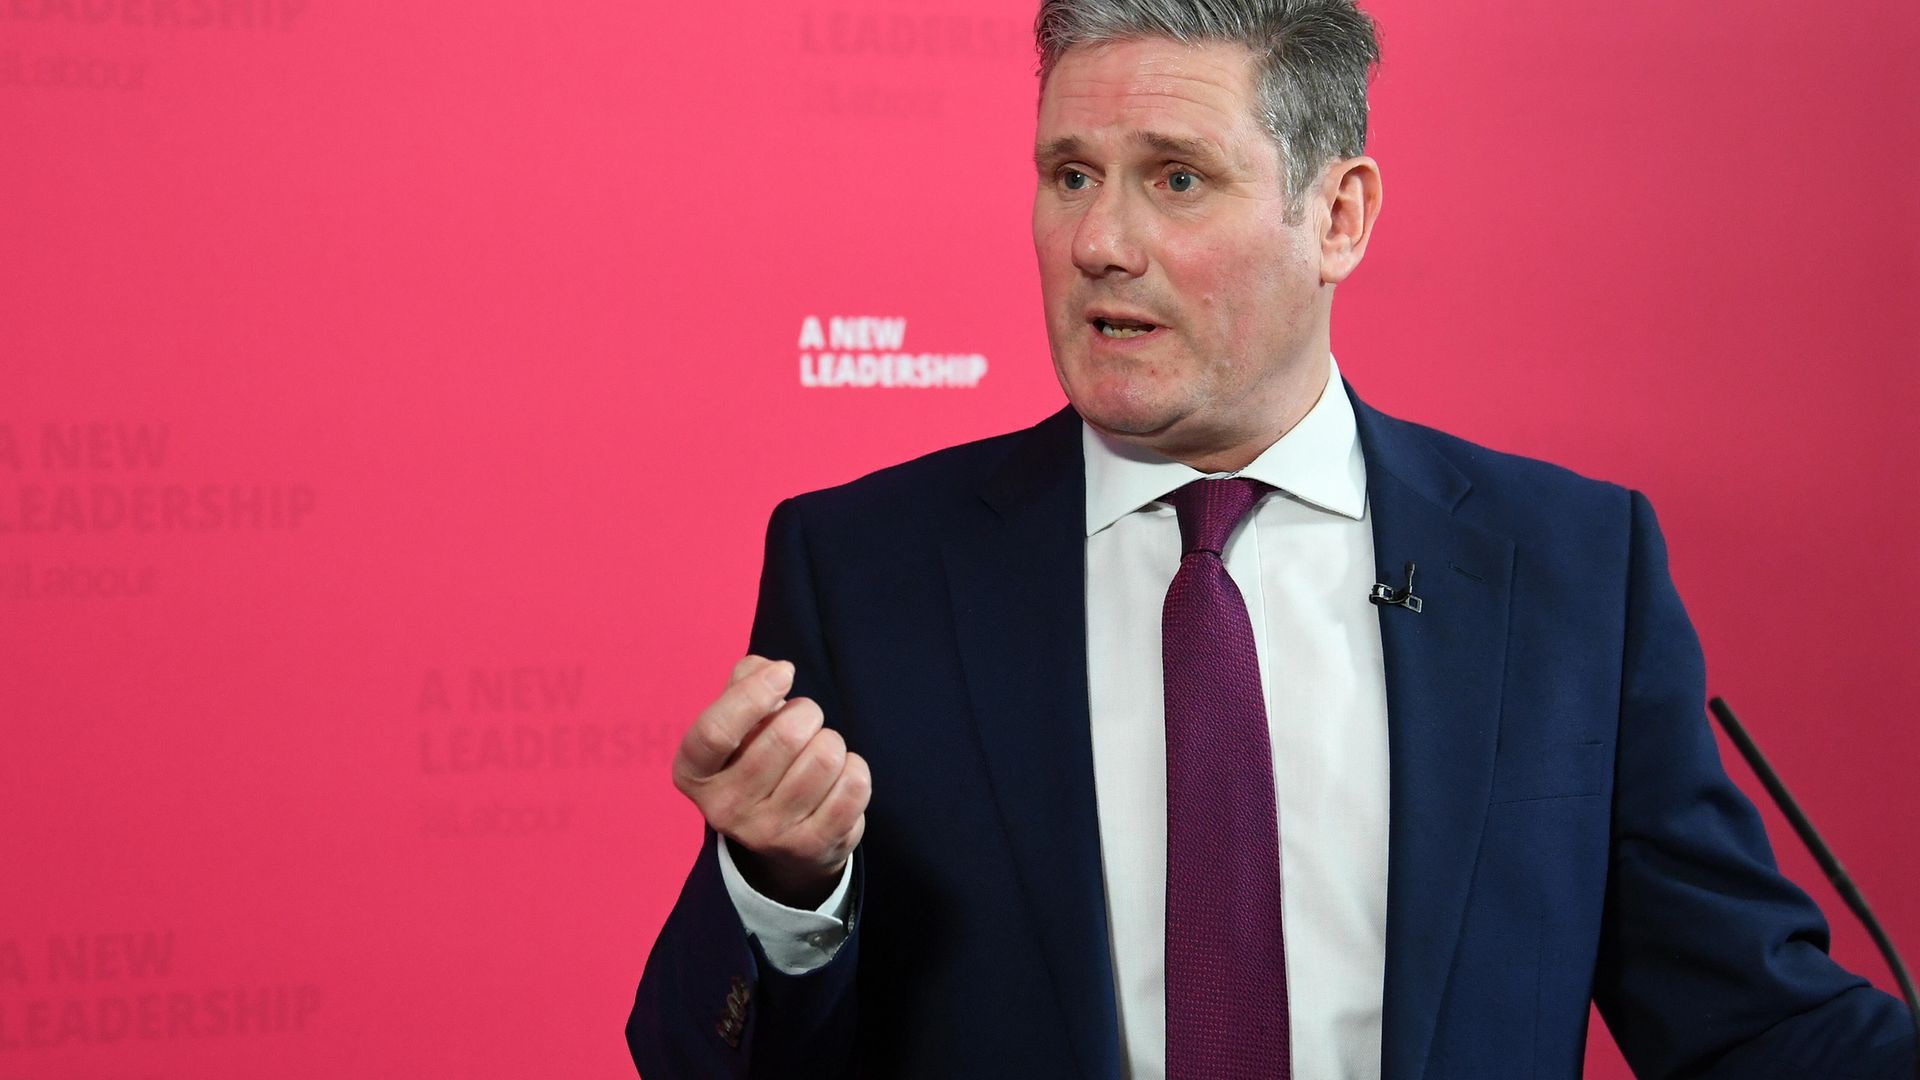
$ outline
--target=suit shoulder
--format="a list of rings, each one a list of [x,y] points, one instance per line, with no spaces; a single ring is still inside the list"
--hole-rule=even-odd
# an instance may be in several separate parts
[[[842,484],[797,495],[789,500],[795,511],[810,520],[833,519],[866,522],[891,521],[897,524],[942,518],[977,501],[980,489],[1022,444],[1042,428],[1063,423],[1067,418],[1057,414],[1036,426],[950,446],[872,472]]]
[[[1620,483],[1588,476],[1569,468],[1549,461],[1495,449],[1426,425],[1396,419],[1410,437],[1425,443],[1473,485],[1464,508],[1491,525],[1521,535],[1543,528],[1557,533],[1568,527],[1605,526],[1607,531],[1626,528],[1631,518],[1633,491]]]

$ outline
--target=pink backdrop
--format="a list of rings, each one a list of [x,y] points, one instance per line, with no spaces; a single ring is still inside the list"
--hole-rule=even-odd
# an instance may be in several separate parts
[[[774,5],[312,0],[0,0],[0,946],[0,1077],[630,1076],[620,1030],[643,959],[698,841],[698,820],[666,781],[671,747],[744,643],[765,517],[776,499],[952,442],[1027,424],[1056,407],[1027,232],[1033,102],[1027,0],[840,0]],[[1369,259],[1336,305],[1336,354],[1364,396],[1385,409],[1647,490],[1659,508],[1718,691],[1740,709],[1908,948],[1920,951],[1916,623],[1920,242],[1920,7],[1906,0],[1740,5],[1374,2],[1388,59],[1375,86],[1375,145],[1389,193]],[[807,317],[880,316],[906,352],[956,358],[975,385],[938,388],[824,386],[797,344]],[[1843,961],[1889,986],[1872,949],[1820,884]],[[1815,872],[1769,810],[1784,865],[1803,883]],[[1626,1075],[1597,1033],[1594,1075]]]

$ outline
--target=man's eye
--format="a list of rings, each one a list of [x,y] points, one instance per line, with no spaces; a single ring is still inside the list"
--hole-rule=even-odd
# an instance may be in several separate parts
[[[1198,182],[1198,178],[1194,173],[1184,170],[1177,170],[1168,175],[1168,183],[1170,190],[1181,193],[1190,191]]]
[[[1069,169],[1063,172],[1061,178],[1062,185],[1069,190],[1083,190],[1090,184],[1091,180],[1087,175],[1076,170]]]

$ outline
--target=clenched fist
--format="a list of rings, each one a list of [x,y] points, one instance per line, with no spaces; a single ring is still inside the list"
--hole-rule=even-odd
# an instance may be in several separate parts
[[[735,665],[725,691],[693,721],[671,766],[676,787],[696,805],[711,827],[726,837],[737,867],[758,892],[786,905],[809,910],[827,899],[864,831],[871,784],[867,762],[847,749],[840,734],[824,727],[822,710],[810,699],[785,697],[794,680],[793,664],[749,655]]]

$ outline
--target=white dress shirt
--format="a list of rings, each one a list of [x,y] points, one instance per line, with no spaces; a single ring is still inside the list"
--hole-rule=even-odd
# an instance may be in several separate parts
[[[1224,562],[1248,604],[1261,671],[1276,787],[1293,1075],[1308,1080],[1378,1080],[1380,1067],[1386,912],[1389,769],[1384,672],[1377,614],[1367,597],[1374,580],[1373,541],[1366,510],[1366,476],[1353,413],[1331,356],[1327,386],[1305,418],[1239,473],[1272,486],[1225,544]],[[1086,468],[1086,588],[1090,722],[1099,832],[1123,1057],[1132,1080],[1161,1080],[1166,1073],[1164,946],[1167,824],[1161,610],[1182,553],[1176,514],[1160,498],[1204,474],[1082,428]],[[834,897],[815,912],[787,908],[752,892],[731,861],[721,840],[722,877],[748,931],[756,935],[775,966],[795,974],[825,964],[844,938],[850,867]]]

